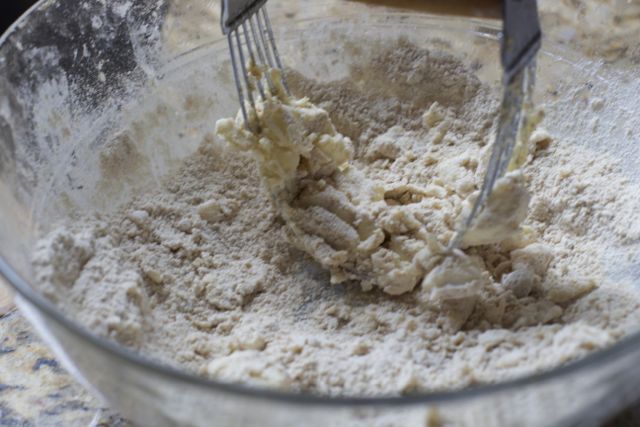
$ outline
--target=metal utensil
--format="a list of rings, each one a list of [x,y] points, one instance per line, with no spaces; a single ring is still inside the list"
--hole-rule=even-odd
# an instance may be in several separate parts
[[[272,73],[263,72],[274,69],[283,70],[282,65],[265,5],[266,0],[223,0],[222,5],[221,23],[223,34],[227,36],[235,83],[237,88],[241,109],[246,126],[251,130],[256,131],[260,129],[251,129],[252,124],[257,127],[257,122],[248,120],[255,112],[255,103],[254,94],[257,88],[258,95],[265,99],[267,92],[275,93],[278,82],[273,81]],[[289,90],[280,72],[280,83],[288,95]],[[245,98],[248,102],[250,110],[246,107]]]
[[[503,31],[501,43],[501,59],[503,70],[503,96],[501,105],[496,138],[481,190],[468,217],[464,221],[449,244],[450,250],[459,246],[466,232],[471,226],[475,217],[484,205],[492,191],[497,180],[505,175],[510,166],[515,147],[518,138],[524,141],[528,140],[527,114],[532,102],[532,96],[535,80],[536,63],[535,59],[541,44],[541,32],[539,24],[537,0],[504,0],[502,4],[503,10]]]
[[[518,137],[527,140],[526,132],[519,133],[521,129],[528,129],[523,123],[527,116],[527,109],[530,105],[535,79],[535,58],[541,43],[541,34],[536,0],[502,0],[503,30],[501,44],[501,60],[503,71],[503,94],[496,137],[482,187],[469,216],[464,220],[449,244],[449,250],[457,248],[491,193],[497,180],[505,175],[510,165]],[[263,73],[267,88],[262,81],[249,76],[253,69],[275,68],[282,71],[282,66],[265,6],[266,0],[223,0],[222,5],[222,29],[228,40],[234,76],[244,120],[250,130],[259,131],[257,122],[251,127],[250,114],[255,114],[254,81],[257,85],[257,92],[264,100],[268,88],[273,93],[275,84],[268,73]],[[444,2],[425,2],[403,1],[401,6],[425,9]],[[489,16],[492,15],[496,1],[490,0],[484,2]],[[466,12],[479,8],[477,4],[466,8],[455,8],[456,12]],[[288,95],[286,83],[280,74],[281,83]],[[245,93],[251,111],[245,104]],[[377,4],[384,4],[386,0],[378,0]]]

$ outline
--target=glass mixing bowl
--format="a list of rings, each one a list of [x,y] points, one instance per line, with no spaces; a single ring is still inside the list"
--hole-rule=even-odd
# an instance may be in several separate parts
[[[62,313],[31,286],[35,278],[28,259],[35,240],[57,220],[80,210],[111,210],[142,185],[149,185],[196,148],[218,118],[233,115],[238,108],[225,44],[218,32],[210,1],[42,0],[0,39],[0,274],[16,290],[18,305],[71,373],[115,409],[139,426],[475,426],[598,425],[605,417],[640,396],[640,334],[629,336],[611,347],[550,371],[497,384],[477,386],[463,390],[396,397],[326,397],[265,390],[207,380],[158,364],[98,336]],[[320,2],[295,2],[297,15],[293,17],[276,4],[272,15],[280,48],[286,62],[307,76],[323,81],[345,77],[351,65],[363,61],[376,43],[402,36],[421,46],[432,46],[457,52],[476,68],[481,79],[495,85],[500,80],[496,23],[397,13],[345,1],[337,10]],[[621,161],[621,168],[633,183],[638,183],[637,166],[639,139],[635,125],[640,112],[638,76],[631,71],[612,70],[554,46],[546,46],[539,59],[537,99],[547,104],[544,127],[577,148],[591,144]],[[150,172],[118,184],[117,191],[100,195],[96,173],[100,148],[127,123],[160,105],[170,112],[147,135],[148,146],[139,147],[151,164]],[[606,126],[589,127],[594,113],[586,106],[591,96],[608,99],[598,114]],[[640,279],[637,263],[609,272],[637,284]],[[193,115],[181,107],[188,100],[205,104],[207,114]]]

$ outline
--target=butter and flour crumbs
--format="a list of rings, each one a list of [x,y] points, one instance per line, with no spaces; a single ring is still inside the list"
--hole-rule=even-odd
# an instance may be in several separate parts
[[[474,299],[488,281],[482,263],[459,250],[450,253],[445,249],[455,232],[453,228],[467,217],[477,193],[457,192],[458,182],[446,184],[438,180],[427,185],[402,181],[391,184],[369,178],[364,170],[369,166],[365,163],[361,168],[350,162],[353,151],[351,140],[337,132],[326,111],[311,104],[308,99],[293,100],[282,91],[256,104],[256,122],[251,128],[261,130],[256,133],[246,128],[241,112],[236,119],[221,119],[216,126],[216,134],[236,149],[253,153],[258,164],[261,181],[271,194],[278,213],[285,222],[289,241],[330,271],[332,284],[355,280],[366,292],[377,286],[387,293],[397,295],[412,291],[418,283],[427,300],[451,300]],[[519,237],[520,224],[526,216],[529,197],[521,171],[513,171],[498,181],[486,207],[462,240],[463,247],[494,244]],[[425,124],[431,119],[427,113]]]
[[[269,156],[256,163],[254,146],[235,138],[208,135],[199,148],[160,188],[136,196],[118,212],[76,218],[52,230],[37,245],[33,262],[42,291],[68,313],[97,332],[155,359],[211,378],[319,393],[373,395],[459,388],[475,383],[494,382],[550,368],[609,345],[634,330],[640,319],[640,297],[629,284],[602,280],[607,244],[637,242],[640,235],[627,232],[638,206],[627,182],[608,158],[564,145],[540,129],[534,133],[527,163],[504,182],[506,194],[518,188],[521,218],[514,218],[509,231],[490,241],[481,233],[463,249],[467,270],[451,259],[440,260],[438,271],[413,260],[421,250],[436,248],[448,239],[462,210],[481,182],[497,107],[495,94],[455,57],[402,42],[384,49],[372,62],[352,71],[350,79],[321,84],[290,71],[287,78],[295,94],[308,96],[320,133],[336,136],[333,154],[304,164],[313,179],[300,186],[299,176],[285,184],[261,182]],[[464,286],[451,288],[451,276],[430,274],[449,267]],[[361,197],[374,197],[380,209],[372,215]],[[135,152],[135,142],[123,137],[116,142]],[[336,216],[344,223],[339,230],[322,226],[335,223]],[[373,249],[391,251],[376,262]],[[338,167],[350,158],[347,174]],[[344,190],[360,185],[358,195]],[[279,193],[285,204],[272,203]]]

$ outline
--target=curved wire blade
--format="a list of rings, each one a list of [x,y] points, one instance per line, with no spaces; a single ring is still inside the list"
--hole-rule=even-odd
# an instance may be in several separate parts
[[[451,241],[448,248],[450,250],[456,249],[460,244],[465,234],[471,226],[473,221],[484,205],[498,179],[504,176],[510,164],[523,119],[523,106],[529,103],[533,93],[535,70],[535,61],[531,61],[529,65],[515,74],[505,87],[501,104],[496,137],[481,190],[468,217],[464,220]]]

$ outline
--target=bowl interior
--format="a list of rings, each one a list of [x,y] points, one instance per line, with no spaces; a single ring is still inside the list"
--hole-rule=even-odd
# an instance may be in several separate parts
[[[224,40],[206,39],[191,43],[188,50],[177,54],[166,46],[171,42],[161,19],[143,18],[150,10],[125,10],[121,18],[95,25],[83,35],[84,41],[59,39],[58,45],[43,45],[39,37],[49,22],[59,20],[65,11],[54,5],[47,15],[34,15],[27,23],[27,28],[17,28],[6,35],[0,50],[0,242],[0,255],[29,282],[35,282],[28,262],[35,240],[57,223],[83,212],[114,210],[141,189],[155,186],[213,131],[216,119],[236,115],[236,96]],[[409,15],[357,13],[335,18],[318,17],[277,25],[279,46],[285,63],[309,78],[327,82],[352,76],[353,67],[365,65],[376,56],[376,45],[386,45],[403,38],[419,46],[455,52],[487,83],[496,87],[500,81],[497,29],[484,23]],[[594,156],[609,156],[619,162],[619,169],[634,186],[640,183],[637,161],[640,148],[637,121],[640,116],[639,81],[631,73],[614,70],[551,46],[539,55],[536,101],[545,105],[544,126],[554,138],[580,150],[591,150]],[[612,243],[602,264],[606,266],[609,280],[640,285],[640,246],[634,257],[628,258],[629,248]],[[136,159],[123,152],[117,174],[104,174],[104,153],[113,142],[125,138],[135,145]],[[119,34],[123,22],[135,22],[139,30],[128,29],[128,44],[116,37],[104,42],[105,34]],[[83,60],[70,61],[86,41],[90,39],[91,74]],[[629,221],[630,233],[640,233],[638,221]],[[594,110],[593,99],[603,99]],[[362,84],[380,84],[362,79]],[[96,67],[101,60],[108,66]],[[10,58],[27,58],[17,62]]]

